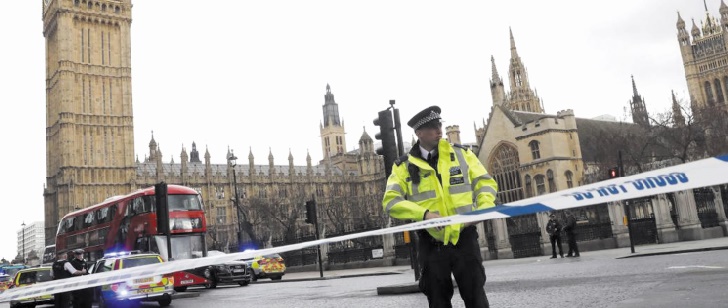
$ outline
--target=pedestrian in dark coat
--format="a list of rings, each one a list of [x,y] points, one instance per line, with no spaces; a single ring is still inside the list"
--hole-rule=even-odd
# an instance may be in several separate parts
[[[552,213],[546,227],[546,230],[549,235],[550,240],[552,248],[552,255],[551,259],[557,258],[557,251],[556,249],[558,245],[558,251],[559,255],[563,258],[564,257],[561,240],[561,236],[562,226],[560,222],[556,219],[556,215]]]
[[[566,210],[566,224],[564,230],[568,238],[568,252],[566,257],[580,257],[580,255],[576,241],[575,226],[576,228],[576,219],[571,211]]]

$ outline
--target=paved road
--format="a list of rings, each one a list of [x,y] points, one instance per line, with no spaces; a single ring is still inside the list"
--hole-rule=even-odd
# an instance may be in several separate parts
[[[485,262],[488,278],[486,288],[492,307],[598,307],[631,308],[666,307],[728,307],[728,250],[713,251],[618,259],[608,253],[590,255],[586,253],[580,258],[550,259],[543,257]],[[382,296],[376,294],[377,287],[413,282],[413,274],[410,270],[401,274],[293,282],[287,282],[285,277],[281,283],[257,283],[246,287],[222,286],[214,290],[197,289],[199,297],[176,299],[171,306],[180,308],[205,307],[214,308],[237,307],[344,307],[427,307],[426,298],[420,293]],[[464,307],[456,290],[453,301],[454,307]],[[158,307],[155,302],[142,307]],[[0,308],[9,307],[5,302]]]
[[[486,262],[486,271],[489,278],[486,287],[492,307],[640,307],[726,307],[728,303],[728,250],[621,259],[616,259],[608,255],[590,257],[587,253],[580,258],[564,259],[533,258],[512,260],[495,264]],[[200,297],[176,300],[173,307],[199,307],[203,304],[217,308],[234,307],[244,304],[254,307],[427,307],[427,302],[422,294],[376,296],[376,287],[413,281],[412,271],[403,274],[311,281],[256,284],[245,287],[227,287],[202,292]],[[453,302],[455,307],[464,307],[456,291]]]

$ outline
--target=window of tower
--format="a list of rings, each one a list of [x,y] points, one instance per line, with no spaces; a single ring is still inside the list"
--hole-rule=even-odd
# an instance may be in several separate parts
[[[549,169],[547,172],[547,176],[549,189],[549,192],[556,192],[557,190],[557,188],[555,182],[553,171]]]
[[[704,83],[705,95],[706,93],[707,103],[711,106],[715,105],[714,104],[714,98],[712,89],[711,85],[709,81],[707,81]]]
[[[535,180],[536,184],[537,195],[541,195],[545,193],[546,191],[545,187],[544,176],[542,175],[538,175],[534,177],[534,182]]]
[[[219,224],[225,224],[227,215],[226,214],[226,208],[224,207],[218,207],[216,208],[217,212],[216,223]]]
[[[529,146],[531,150],[533,159],[535,160],[540,159],[540,155],[539,142],[535,140],[534,140],[529,143]]]
[[[573,186],[573,173],[570,171],[566,171],[565,174],[567,184],[567,188],[572,188]]]
[[[530,175],[526,175],[525,178],[525,183],[526,197],[532,197],[533,195],[532,181]]]
[[[724,96],[721,85],[720,80],[716,78],[715,80],[714,78],[714,83],[716,94],[717,102],[721,103],[724,102]]]

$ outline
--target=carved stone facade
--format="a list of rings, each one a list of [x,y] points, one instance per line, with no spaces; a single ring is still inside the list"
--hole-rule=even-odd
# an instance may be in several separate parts
[[[719,10],[720,18],[712,17],[706,4],[705,9],[705,20],[701,22],[700,28],[693,18],[690,32],[687,31],[685,22],[678,11],[677,30],[677,36],[685,70],[685,74],[692,107],[716,107],[725,111],[728,104],[728,30],[728,7],[722,0]]]

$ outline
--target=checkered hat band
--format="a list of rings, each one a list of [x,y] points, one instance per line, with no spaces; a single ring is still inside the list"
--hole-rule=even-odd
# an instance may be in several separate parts
[[[441,118],[440,114],[435,112],[436,111],[431,111],[429,115],[423,118],[418,121],[413,125],[413,129],[416,130],[421,126],[433,120],[440,119],[442,119]]]

